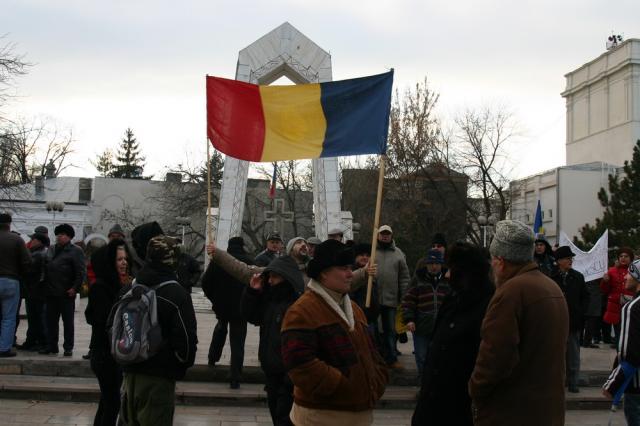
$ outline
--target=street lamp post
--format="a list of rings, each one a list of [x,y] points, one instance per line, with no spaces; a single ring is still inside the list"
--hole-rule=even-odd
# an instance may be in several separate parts
[[[64,202],[52,201],[48,201],[45,203],[45,207],[47,211],[48,212],[53,213],[53,221],[52,223],[54,227],[55,225],[56,214],[57,212],[61,212],[63,211],[65,207],[65,203]]]
[[[186,226],[190,226],[191,222],[191,221],[190,217],[176,217],[175,220],[176,220],[176,224],[180,225],[182,228],[182,244],[185,244],[184,237],[185,239],[185,228]]]
[[[488,227],[492,227],[497,223],[497,219],[494,215],[490,215],[488,218],[484,215],[480,215],[477,219],[478,223],[482,229],[483,233],[483,247],[486,248],[487,246],[487,229]]]

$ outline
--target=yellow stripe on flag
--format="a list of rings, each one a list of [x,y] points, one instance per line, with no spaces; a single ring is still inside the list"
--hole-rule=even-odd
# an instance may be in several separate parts
[[[319,84],[307,84],[295,86],[260,86],[260,90],[265,122],[265,138],[261,161],[265,163],[269,161],[319,157],[322,151],[327,124],[321,105],[321,89]]]

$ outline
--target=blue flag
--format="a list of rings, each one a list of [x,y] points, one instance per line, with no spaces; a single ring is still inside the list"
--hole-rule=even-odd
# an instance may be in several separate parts
[[[542,220],[542,213],[540,200],[538,200],[534,223],[533,228],[534,234],[544,234],[544,230]]]

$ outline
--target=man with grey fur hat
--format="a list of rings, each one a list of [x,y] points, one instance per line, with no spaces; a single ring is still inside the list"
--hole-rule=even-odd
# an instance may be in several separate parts
[[[497,289],[490,302],[482,324],[481,335],[482,339],[469,386],[475,425],[564,426],[564,410],[565,354],[569,325],[569,317],[564,295],[558,286],[541,272],[533,260],[534,236],[530,227],[518,221],[506,220],[497,223],[494,238],[490,246],[491,261]]]

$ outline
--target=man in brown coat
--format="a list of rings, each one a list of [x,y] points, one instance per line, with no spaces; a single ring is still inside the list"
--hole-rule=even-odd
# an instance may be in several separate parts
[[[473,402],[474,425],[564,426],[564,412],[565,354],[569,323],[567,306],[562,292],[555,283],[538,270],[537,264],[533,260],[534,237],[531,229],[522,222],[506,220],[496,224],[496,232],[490,247],[491,261],[496,283],[496,291],[488,307],[482,326],[481,334],[482,338],[475,367],[469,382],[469,392]]]

